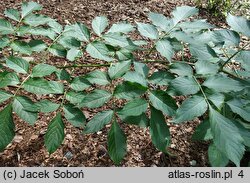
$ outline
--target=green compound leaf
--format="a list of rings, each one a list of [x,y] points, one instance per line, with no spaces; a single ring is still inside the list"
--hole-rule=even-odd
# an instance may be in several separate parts
[[[249,59],[250,55],[250,51],[248,50],[243,50],[245,51],[241,51],[238,55],[237,58],[237,62],[238,60],[241,64],[241,67],[245,69],[246,71],[250,72],[250,63]]]
[[[145,128],[149,126],[149,119],[146,115],[145,113],[140,114],[142,115],[136,116],[130,116],[122,118],[124,116],[118,116],[122,119],[121,120],[127,124],[129,124],[136,125],[140,127]]]
[[[6,9],[4,12],[5,16],[13,20],[18,21],[19,21],[21,16],[19,11],[15,9]]]
[[[110,84],[110,83],[107,73],[99,70],[96,70],[91,72],[87,74],[86,74],[85,78],[92,84],[105,85]]]
[[[30,78],[30,79],[26,81],[23,85],[24,89],[29,92],[36,94],[48,94],[55,93],[54,89],[51,88],[52,84],[54,86],[52,82],[50,86],[50,84],[47,80],[40,78]]]
[[[114,115],[114,112],[111,110],[106,110],[108,111],[103,111],[96,114],[87,124],[84,130],[84,134],[94,133],[99,131],[106,125],[111,122],[112,119]]]
[[[154,91],[151,91],[149,94],[149,99],[153,107],[157,109],[158,110],[162,111],[165,115],[173,116],[174,115],[177,108],[177,106],[175,100],[164,91],[158,90]]]
[[[15,32],[15,28],[14,27],[11,23],[6,20],[2,19],[0,19],[0,33],[3,34],[11,34]]]
[[[223,94],[214,92],[211,93],[211,92],[207,93],[206,93],[208,100],[210,100],[218,109],[222,109],[220,108],[222,107],[224,103],[225,97]]]
[[[95,42],[89,43],[86,48],[86,50],[90,55],[92,57],[98,59],[103,60],[108,62],[113,61],[113,58],[109,57],[109,51],[107,47],[104,43],[96,41]]]
[[[205,19],[201,19],[201,20],[188,21],[184,22],[178,24],[178,28],[179,27],[183,30],[188,33],[191,32],[197,32],[208,29],[214,28],[214,26],[208,23],[207,23]]]
[[[123,77],[125,81],[128,81],[133,83],[137,83],[145,87],[147,87],[147,83],[148,85],[146,78],[145,80],[144,76],[139,73],[138,73],[134,71],[128,71]]]
[[[213,136],[213,141],[216,147],[219,151],[224,153],[226,157],[236,164],[238,166],[240,166],[240,161],[242,158],[245,150],[244,141],[236,125],[229,119],[225,117],[210,107],[209,110],[209,117],[211,128],[211,129]]]
[[[144,87],[139,84],[135,83],[128,82],[124,82],[124,83],[117,85],[114,92],[114,96],[119,99],[124,99],[131,100],[135,98],[139,98],[140,96],[146,92],[147,88]]]
[[[28,43],[21,41],[16,41],[18,40],[14,41],[13,41],[10,46],[14,51],[19,52],[23,54],[30,55],[32,54],[32,50],[29,45]]]
[[[174,63],[170,65],[170,72],[173,73],[174,73],[180,76],[192,76],[193,74],[193,68],[187,64],[185,63],[181,63],[181,62],[179,63]]]
[[[175,90],[178,94],[184,95],[195,94],[200,90],[199,86],[193,77],[187,76],[183,77],[178,77],[175,79],[171,81],[171,85]]]
[[[2,49],[8,46],[10,42],[10,39],[8,37],[4,36],[3,35],[0,39],[0,49]]]
[[[112,65],[110,66],[108,72],[109,76],[111,79],[115,79],[120,77],[124,75],[130,68],[131,64],[131,61],[121,61],[123,62],[118,62],[114,64],[110,64]]]
[[[155,26],[160,27],[162,30],[167,31],[169,30],[170,26],[170,20],[166,17],[164,15],[152,12],[149,13],[149,18]]]
[[[95,90],[91,93],[86,96],[82,101],[80,104],[80,108],[81,107],[85,106],[83,107],[95,108],[100,107],[106,103],[112,96],[112,94],[105,90],[99,90],[97,89]]]
[[[4,91],[0,90],[0,104],[12,97],[13,95]]]
[[[147,65],[143,63],[137,62],[135,62],[133,63],[135,71],[140,74],[145,78],[147,78],[149,73],[149,69]]]
[[[195,131],[192,136],[192,140],[196,140],[198,141],[205,140],[205,141],[208,140],[214,139],[213,138],[211,131],[210,124],[208,119],[205,119],[205,120],[201,122],[195,130]]]
[[[71,49],[67,51],[67,55],[66,58],[70,61],[74,61],[81,56],[82,56],[82,51],[76,48],[71,48]]]
[[[245,119],[245,120],[250,122],[250,106],[244,106],[244,104],[242,100],[238,99],[234,99],[226,102],[229,106],[233,112],[239,115],[244,119]]]
[[[161,86],[164,85],[166,86],[167,85],[175,78],[174,75],[166,71],[158,71],[156,72],[155,72],[150,76],[148,80],[149,80],[149,83]]]
[[[228,77],[217,75],[215,75],[210,77],[202,84],[208,88],[213,90],[217,92],[226,92],[235,91],[239,91],[245,88],[244,87],[239,81],[238,81]]]
[[[82,111],[78,108],[72,104],[67,104],[63,107],[65,118],[75,127],[83,127],[85,123],[86,119],[86,118]]]
[[[23,2],[22,5],[21,10],[22,8],[21,14],[23,19],[25,17],[34,11],[37,11],[42,9],[42,6],[35,2]]]
[[[156,44],[156,50],[170,62],[171,62],[174,52],[173,47],[171,44],[169,40],[165,39],[163,39],[159,40]]]
[[[214,144],[210,144],[208,151],[208,156],[210,164],[214,167],[224,167],[229,163],[229,159],[226,157],[224,153],[218,150]]]
[[[62,45],[58,44],[54,44],[48,48],[48,51],[54,55],[60,57],[66,57],[67,53],[67,51]]]
[[[66,93],[66,101],[67,99],[70,103],[74,104],[78,104],[85,98],[86,94],[82,92],[78,92],[70,91]]]
[[[29,63],[25,60],[24,59],[12,56],[11,56],[7,58],[6,61],[6,65],[10,68],[17,72],[17,73],[21,73],[25,74],[28,73],[29,69]]]
[[[118,112],[118,115],[122,117],[120,118],[124,118],[130,116],[138,116],[145,112],[147,110],[148,106],[148,104],[146,100],[142,99],[138,98],[140,99],[136,99],[129,102]]]
[[[19,31],[20,34],[24,34],[29,33],[33,35],[38,35],[47,37],[53,40],[56,38],[56,34],[53,30],[52,28],[46,28],[48,29],[41,27],[34,27],[30,28],[29,26],[24,26],[20,28]],[[58,50],[62,49],[61,48],[59,49],[57,44],[54,44],[48,49],[51,53],[56,55],[56,52],[60,57],[59,52],[63,52]]]
[[[219,68],[218,64],[215,64],[208,61],[200,60],[195,63],[196,72],[197,74],[206,75],[213,75],[217,73],[219,69]]]
[[[86,78],[82,77],[77,77],[75,78],[74,78],[70,85],[71,88],[76,91],[81,91],[86,89],[91,86],[91,84]]]
[[[175,118],[174,118],[172,122],[177,123],[181,123],[181,122],[193,120],[196,117],[198,117],[204,114],[206,111],[208,107],[206,102],[204,98],[199,96],[194,95],[194,96],[191,97],[185,100],[179,108],[177,109]]]
[[[244,140],[244,142],[245,146],[250,147],[250,130],[246,128],[241,124],[238,122],[234,122],[234,123],[237,127],[241,135]]]
[[[49,85],[51,89],[51,94],[63,94],[64,92],[64,87],[63,83],[62,83],[55,81],[48,81]]]
[[[173,20],[174,25],[175,25],[181,21],[194,15],[198,13],[198,9],[194,7],[186,6],[180,6],[182,7],[177,7],[172,13],[174,17]]]
[[[83,24],[81,23],[77,23],[75,26],[75,31],[77,34],[77,38],[81,41],[89,42],[90,36],[90,32],[87,27]]]
[[[229,13],[226,20],[227,22],[231,27],[232,29],[236,31],[244,34],[245,36],[250,37],[250,21],[243,17],[235,16],[234,16],[230,14]]]
[[[122,33],[126,34],[134,30],[134,28],[131,24],[127,23],[124,23],[120,22],[122,23],[113,24],[109,30],[108,33]]]
[[[10,103],[9,105],[0,111],[0,152],[2,152],[13,139],[15,135],[15,125],[13,121],[12,112],[12,107]]]
[[[61,26],[56,20],[51,20],[48,24],[49,27],[52,28],[52,29],[55,33],[60,34],[63,30],[62,24]]]
[[[58,41],[58,43],[62,45],[63,47],[69,49],[74,48],[78,48],[82,45],[81,44],[76,38],[69,36],[68,37],[63,35],[63,36],[60,37]]]
[[[28,43],[30,47],[31,50],[35,52],[39,52],[44,51],[47,47],[47,45],[41,40],[33,40]]]
[[[47,24],[50,20],[51,22],[51,18],[48,17],[43,15],[35,14],[31,14],[27,16],[26,16],[24,20],[22,21],[28,25],[36,27],[36,26],[43,25]]]
[[[69,73],[66,69],[59,69],[61,70],[57,70],[55,73],[58,79],[60,80],[64,80],[68,81],[72,78],[71,77]]]
[[[157,39],[158,37],[158,32],[157,30],[153,25],[149,24],[142,23],[137,23],[138,29],[138,30],[142,36],[144,36],[151,39]]]
[[[38,108],[39,111],[43,113],[49,113],[55,111],[59,108],[60,104],[55,103],[50,101],[46,99],[42,100],[41,100],[35,104]]]
[[[103,16],[101,16],[94,18],[94,20],[92,22],[92,27],[95,33],[99,36],[101,36],[101,35],[108,25],[108,20],[107,18]]]
[[[119,47],[123,48],[129,46],[130,44],[129,40],[126,36],[122,35],[119,33],[109,33],[105,34],[104,36],[102,36],[107,43],[115,47]]]
[[[56,71],[57,71],[57,68],[54,66],[53,66],[46,64],[39,64],[35,66],[32,70],[32,75],[30,76],[35,77],[43,77],[51,74]]]
[[[171,138],[169,129],[165,121],[164,115],[163,115],[161,111],[158,110],[151,106],[150,108],[151,112],[150,125],[150,133],[152,141],[155,147],[161,151],[166,153],[167,152],[167,148],[170,143],[170,138]]]
[[[212,60],[217,57],[216,53],[215,52],[209,45],[205,44],[195,43],[191,43],[189,47],[190,47],[190,51],[193,57],[197,58],[199,60]]]
[[[218,43],[222,43],[227,46],[239,46],[240,41],[240,37],[238,33],[234,31],[230,30],[215,30],[212,35],[213,37],[213,42]]]
[[[51,154],[57,150],[59,148],[63,141],[65,136],[64,130],[64,126],[65,127],[63,122],[61,113],[57,113],[56,117],[52,119],[52,120],[49,124],[47,131],[45,135],[45,144],[46,148],[50,154]]]
[[[27,122],[31,125],[34,125],[38,117],[38,112],[37,114],[38,109],[36,105],[28,98],[24,96],[17,96],[14,101],[12,107],[13,105],[13,111],[22,119]]]
[[[110,158],[114,161],[116,165],[118,165],[124,157],[126,153],[127,148],[126,141],[126,137],[124,133],[116,121],[115,119],[112,124],[111,128],[108,134],[108,151]]]
[[[4,72],[0,72],[0,88],[3,88],[7,86],[15,86],[20,83],[19,79],[17,74],[13,72],[9,72],[5,71]]]

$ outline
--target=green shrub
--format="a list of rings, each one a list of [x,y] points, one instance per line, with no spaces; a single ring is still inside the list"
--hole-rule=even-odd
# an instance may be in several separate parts
[[[0,101],[5,106],[0,113],[0,150],[3,151],[12,140],[15,134],[15,124],[13,120],[13,112],[17,114],[21,119],[33,126],[37,120],[38,113],[50,113],[55,116],[50,121],[45,137],[45,145],[49,153],[55,152],[60,146],[64,139],[65,122],[67,121],[77,128],[83,129],[84,134],[99,132],[108,124],[112,124],[108,134],[108,151],[111,159],[118,165],[126,153],[126,137],[120,125],[121,123],[137,125],[145,128],[149,128],[152,141],[155,147],[164,153],[168,153],[168,148],[171,141],[170,133],[165,117],[169,118],[169,123],[179,124],[200,117],[201,121],[193,136],[193,140],[210,140],[210,144],[208,152],[209,160],[212,166],[225,166],[231,161],[238,167],[246,149],[250,147],[250,65],[249,61],[250,51],[246,49],[250,42],[241,42],[241,35],[250,38],[250,20],[228,14],[227,22],[232,29],[219,29],[203,20],[197,19],[190,21],[188,18],[198,13],[197,8],[186,6],[178,7],[173,11],[171,19],[156,13],[150,13],[149,18],[152,23],[138,23],[134,25],[124,22],[117,23],[110,26],[106,17],[96,17],[92,22],[92,31],[82,23],[78,23],[62,26],[55,20],[47,16],[35,13],[43,8],[35,2],[22,3],[21,11],[14,9],[9,9],[4,12],[6,19],[0,19],[0,45],[2,58],[0,64]],[[100,112],[90,119],[86,119],[81,108],[98,108],[108,104],[109,109]],[[107,67],[107,70],[95,70],[86,74],[75,76],[74,69],[83,67]],[[55,102],[48,99],[35,101],[35,95],[51,95],[60,99]],[[65,58],[66,62],[53,64],[50,60],[52,55]],[[144,40],[134,40],[129,37],[132,31],[141,35]],[[185,100],[178,106],[174,96],[185,96]],[[41,54],[43,59],[26,59],[34,54]],[[158,60],[149,59],[154,52],[161,55]],[[121,99],[126,100],[125,105],[120,108],[117,102]],[[190,51],[190,58],[186,58],[184,54],[185,47]],[[135,56],[137,52],[143,53],[144,58],[140,59]],[[183,57],[179,59],[174,59],[177,53],[182,53]],[[162,66],[160,70],[151,70],[157,64]],[[89,59],[94,63],[78,63]],[[23,95],[29,93],[34,95]]]

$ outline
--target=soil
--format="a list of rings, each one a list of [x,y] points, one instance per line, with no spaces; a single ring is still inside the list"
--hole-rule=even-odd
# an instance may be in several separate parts
[[[44,146],[44,135],[46,131],[48,122],[54,114],[41,114],[35,126],[30,126],[15,115],[14,118],[16,125],[16,135],[12,143],[8,146],[4,152],[0,153],[0,166],[103,166],[115,166],[108,156],[106,139],[109,126],[100,132],[89,135],[82,135],[82,129],[75,128],[66,122],[66,136],[64,142],[58,150],[50,156]],[[127,136],[127,154],[120,165],[128,167],[139,166],[172,166],[209,166],[207,157],[208,143],[200,142],[192,142],[191,137],[196,127],[199,123],[199,119],[179,125],[169,125],[171,131],[172,141],[168,151],[173,155],[166,155],[158,151],[152,144],[150,139],[149,130],[130,125],[121,125]],[[128,0],[124,1],[118,0],[36,0],[44,6],[42,13],[56,19],[62,24],[66,24],[70,22],[83,22],[89,26],[93,18],[98,15],[104,15],[108,17],[111,23],[121,21],[136,22],[134,21],[147,22],[147,13],[150,11],[161,13],[169,16],[171,11],[177,6],[182,5],[193,5],[190,1],[148,0]],[[3,16],[4,9],[9,8],[19,8],[22,0],[1,0],[0,13],[0,17]],[[91,118],[98,110],[83,110],[87,118]],[[200,15],[204,18],[209,17],[209,21],[220,25],[220,21],[216,21],[212,18],[202,11]],[[63,59],[53,58],[49,62],[60,64],[64,62]],[[78,74],[86,72],[90,70],[83,69],[76,72]],[[37,100],[37,95],[30,98]]]

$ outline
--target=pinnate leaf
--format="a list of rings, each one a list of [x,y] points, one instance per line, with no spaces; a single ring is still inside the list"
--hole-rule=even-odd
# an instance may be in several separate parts
[[[15,135],[15,125],[13,121],[12,112],[12,107],[9,103],[9,105],[0,111],[0,152],[2,152],[6,147],[11,142]]]
[[[127,147],[126,146],[126,137],[124,133],[120,127],[116,120],[114,120],[112,124],[111,128],[108,134],[108,152],[110,156],[110,158],[116,163],[114,164],[119,164],[124,157],[125,156]]]
[[[157,30],[153,25],[149,24],[142,23],[137,23],[138,29],[138,30],[142,36],[144,36],[151,39],[157,39],[158,37],[158,32]]]
[[[49,122],[48,128],[45,135],[45,144],[46,148],[50,154],[51,154],[57,150],[59,148],[63,141],[65,136],[64,130],[64,126],[65,127],[63,122],[61,113],[57,113],[56,117],[54,117],[50,123]]]
[[[13,20],[18,21],[20,20],[20,14],[18,10],[14,9],[6,9],[4,12],[5,16]]]
[[[229,163],[229,159],[227,158],[223,152],[219,151],[215,145],[214,144],[210,144],[208,151],[208,156],[210,164],[214,167],[224,167]]]
[[[176,79],[172,80],[171,85],[175,90],[178,93],[182,95],[186,95],[193,94],[197,93],[200,89],[199,86],[194,78],[189,76],[184,76],[186,77],[177,77]]]
[[[46,64],[39,64],[35,66],[32,71],[32,77],[43,77],[51,74],[57,70],[55,66],[53,66]]]
[[[71,104],[65,104],[63,108],[65,117],[73,126],[78,127],[83,127],[85,123],[86,119],[85,116],[81,110],[75,106]]]
[[[244,35],[250,37],[250,20],[245,19],[247,18],[236,16],[234,16],[230,14],[229,13],[226,20],[227,22],[234,31],[235,29],[235,31],[243,33]]]
[[[242,159],[245,149],[244,145],[244,141],[236,125],[229,119],[225,117],[211,107],[209,109],[209,118],[215,146],[219,151],[224,153],[228,159],[229,159],[233,162],[238,166],[240,165],[240,160]]]
[[[103,111],[96,114],[87,124],[84,130],[84,132],[85,134],[98,132],[99,131],[106,125],[111,122],[112,119],[114,115],[114,112],[111,110],[106,110],[108,111]]]
[[[108,19],[106,17],[102,16],[99,16],[95,18],[94,19],[92,22],[92,27],[95,33],[99,36],[101,35],[108,25]]]
[[[152,141],[155,147],[161,151],[166,153],[167,152],[167,148],[170,143],[170,138],[171,138],[169,129],[165,121],[164,114],[163,116],[162,112],[158,110],[153,107],[149,108],[151,109],[150,128],[150,133]]]
[[[91,93],[88,94],[82,101],[80,105],[81,107],[83,106],[91,108],[95,108],[100,107],[106,103],[112,96],[112,94],[105,90],[101,90],[97,89],[95,90]]]
[[[149,99],[152,105],[153,106],[158,110],[162,111],[165,115],[173,116],[174,115],[177,108],[177,106],[175,100],[164,91],[158,90],[154,91],[151,91],[149,95]]]
[[[171,62],[174,52],[173,48],[170,42],[171,41],[169,41],[166,39],[163,39],[159,40],[156,44],[156,48],[159,53],[160,51],[160,54],[166,58],[167,58],[168,61]]]
[[[11,56],[7,58],[6,63],[7,66],[12,69],[18,73],[21,73],[26,74],[29,70],[29,63],[25,60],[24,59],[12,56]]]
[[[175,123],[180,123],[186,121],[192,120],[196,117],[198,117],[204,114],[206,111],[208,107],[208,106],[204,98],[199,96],[198,96],[195,95],[190,98],[186,99],[178,109],[176,112],[176,115],[173,121]]]
[[[22,8],[21,14],[23,19],[25,17],[34,11],[41,10],[42,8],[42,6],[35,2],[30,1],[32,2],[23,2],[22,5],[21,10]]]

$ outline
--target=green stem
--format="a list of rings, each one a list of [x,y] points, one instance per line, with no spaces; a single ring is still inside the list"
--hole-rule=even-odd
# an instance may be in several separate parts
[[[60,69],[66,68],[70,68],[85,67],[102,67],[109,66],[112,64],[110,63],[108,64],[78,64],[63,66],[55,66]]]
[[[66,68],[70,68],[85,67],[107,67],[111,65],[112,64],[114,63],[112,62],[104,64],[77,64],[62,66],[55,66],[60,69]],[[170,63],[167,62],[162,60],[139,60],[139,62],[146,63],[160,63],[169,65]],[[194,63],[182,61],[177,61],[173,60],[172,63],[184,63],[188,64],[192,66],[194,65]]]
[[[236,79],[242,80],[245,81],[245,80],[238,76],[233,74],[234,73],[232,73],[228,71],[223,69],[223,70],[220,71]]]
[[[9,45],[13,43],[16,39],[16,36],[18,36],[17,33],[17,31],[20,27],[22,23],[23,18],[21,18],[18,22],[18,23],[15,28],[14,33],[13,32],[14,37],[10,40]],[[12,51],[13,53],[13,50]]]
[[[246,47],[249,45],[250,45],[250,43],[247,44],[240,49],[232,55],[224,62],[220,68],[221,71],[223,69],[225,65],[229,63],[233,57],[234,57],[239,53]]]
[[[53,46],[63,34],[65,32],[61,32],[53,41],[46,49],[45,51],[49,51],[47,50],[50,49],[52,45]]]
[[[62,99],[61,104],[60,102],[60,107],[57,109],[61,109],[59,108],[63,107],[66,97],[66,95],[68,91],[69,90],[65,89]]]
[[[141,62],[146,63],[162,63],[170,65],[170,63],[166,61],[160,60],[148,60],[142,61],[138,60]],[[189,65],[194,66],[194,63],[190,62],[182,61],[172,60],[171,63],[184,63]]]
[[[225,49],[223,47],[222,50],[224,54],[227,58],[230,58],[227,53]],[[239,77],[239,75],[238,75],[236,70],[233,66],[233,69],[237,76]]]
[[[22,87],[25,82],[31,77],[31,74],[29,74],[22,82],[18,88],[17,89],[14,95],[13,96],[14,99],[15,97],[18,93]]]
[[[202,95],[203,95],[205,100],[208,105],[209,107],[210,105],[209,101],[203,89],[198,80],[197,80],[195,76],[193,76],[194,79],[198,85],[202,93]]]
[[[59,109],[60,107],[63,107],[64,103],[65,102],[66,96],[67,95],[69,88],[66,88],[64,92],[63,97]],[[75,70],[75,67],[73,67],[73,69],[71,70],[70,75],[73,75]],[[75,65],[76,61],[74,61],[74,65]],[[66,64],[66,63],[65,63]],[[65,65],[66,66],[66,65]]]

